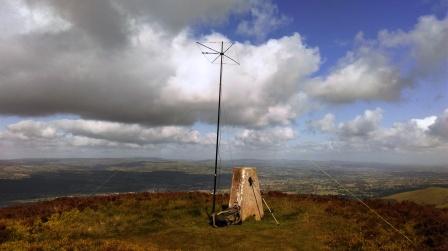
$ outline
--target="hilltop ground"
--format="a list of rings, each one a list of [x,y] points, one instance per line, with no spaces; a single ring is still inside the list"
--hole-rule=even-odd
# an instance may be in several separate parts
[[[210,227],[207,223],[207,209],[210,205],[210,195],[198,192],[184,193],[143,193],[88,197],[66,198],[0,209],[0,250],[157,250],[174,249],[197,250],[244,250],[269,249],[282,250],[448,250],[448,210],[407,202],[397,202],[381,200],[373,200],[366,202],[411,239],[412,243],[394,231],[357,202],[340,197],[330,196],[290,195],[273,192],[263,195],[274,209],[281,224],[276,227],[268,212],[261,222],[247,221],[240,225],[217,229]],[[218,202],[225,202],[227,198],[219,197]]]
[[[428,188],[395,194],[385,197],[385,199],[393,199],[399,201],[412,201],[419,204],[424,204],[433,205],[439,208],[448,208],[448,188],[434,187],[430,187]]]

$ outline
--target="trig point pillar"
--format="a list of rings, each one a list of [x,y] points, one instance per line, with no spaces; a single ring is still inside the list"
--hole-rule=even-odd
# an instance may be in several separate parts
[[[254,216],[257,221],[261,219],[264,214],[259,182],[256,171],[256,168],[252,167],[234,167],[233,170],[232,184],[230,192],[229,207],[233,207],[237,203],[240,207],[240,212],[242,221],[250,217]]]

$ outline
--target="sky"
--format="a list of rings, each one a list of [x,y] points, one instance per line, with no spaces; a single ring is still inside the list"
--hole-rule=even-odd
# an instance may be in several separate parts
[[[195,41],[234,43],[229,52],[241,65],[225,64],[223,70],[221,157],[225,159],[251,158],[335,160],[413,164],[448,164],[448,26],[448,0],[382,1],[347,1],[191,0],[178,1],[58,0],[5,0],[0,8],[0,158],[133,157],[158,157],[176,159],[213,159],[215,150],[219,69],[219,65],[210,63],[201,53]]]

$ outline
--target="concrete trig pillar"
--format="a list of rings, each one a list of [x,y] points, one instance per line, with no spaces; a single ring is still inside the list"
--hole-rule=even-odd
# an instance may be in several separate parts
[[[234,167],[233,170],[232,184],[230,192],[229,207],[233,207],[236,203],[240,206],[241,211],[241,215],[242,221],[250,217],[254,216],[257,221],[261,219],[264,215],[263,205],[260,190],[259,180],[256,172],[256,168],[252,167]]]

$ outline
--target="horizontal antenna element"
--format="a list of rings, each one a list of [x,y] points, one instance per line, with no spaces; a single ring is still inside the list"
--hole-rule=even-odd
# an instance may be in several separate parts
[[[226,53],[233,47],[234,43],[230,42],[226,42],[222,41],[219,42],[196,42],[196,43],[201,51],[202,54],[212,63],[214,63],[218,58],[222,57],[222,64],[234,64],[238,65],[240,64],[236,59]],[[217,57],[206,57],[209,55],[217,55]],[[219,46],[221,48],[216,48]]]

